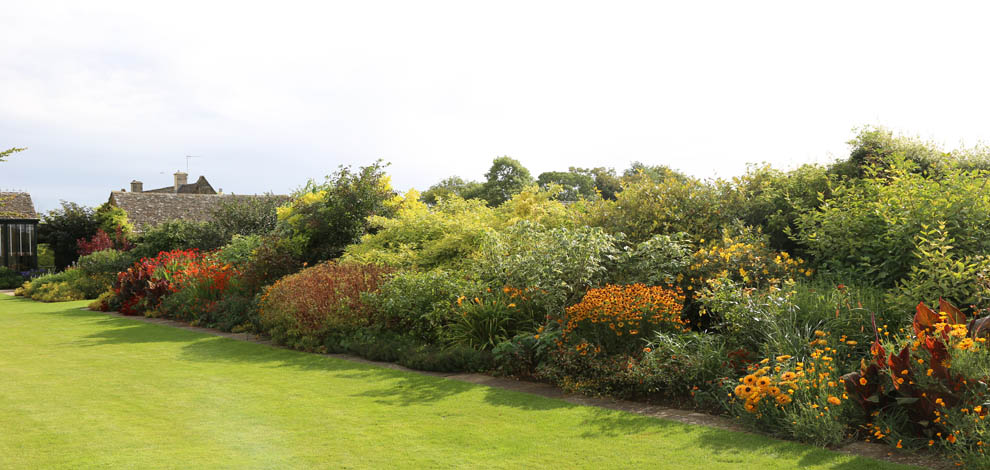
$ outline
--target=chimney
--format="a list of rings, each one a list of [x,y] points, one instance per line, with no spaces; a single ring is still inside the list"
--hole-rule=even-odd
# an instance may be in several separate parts
[[[142,182],[137,180],[133,180],[130,184],[131,190],[129,190],[133,193],[139,193],[143,192],[143,184]]]
[[[177,194],[181,186],[187,184],[188,175],[189,174],[179,171],[174,174],[174,180],[175,184],[174,189]]]

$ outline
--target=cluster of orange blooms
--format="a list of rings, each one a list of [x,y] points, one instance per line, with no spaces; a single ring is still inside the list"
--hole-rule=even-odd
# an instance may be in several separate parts
[[[689,330],[681,315],[685,298],[679,288],[667,288],[660,286],[647,286],[643,284],[611,285],[589,290],[580,302],[567,308],[565,318],[561,320],[563,337],[565,343],[568,335],[582,328],[602,329],[607,328],[618,337],[645,334],[652,332],[653,328],[663,323],[671,324],[676,330],[685,331]]]
[[[788,355],[777,356],[772,367],[769,359],[764,359],[757,365],[751,366],[751,373],[740,379],[740,384],[733,390],[735,397],[744,400],[744,410],[758,414],[761,401],[768,399],[773,400],[774,406],[778,407],[792,403],[795,393],[803,389],[810,392],[812,402],[824,399],[824,404],[812,403],[808,406],[814,409],[822,408],[818,417],[824,417],[824,412],[829,410],[829,405],[838,406],[849,396],[841,391],[842,384],[832,376],[836,373],[834,363],[834,357],[839,354],[838,350],[830,346],[830,333],[815,331],[815,338],[808,344],[816,348],[810,353],[810,362],[794,362],[791,368],[792,357]],[[856,341],[848,341],[843,335],[839,341],[853,347]]]
[[[776,379],[770,375],[770,367],[764,366],[742,378],[739,385],[735,387],[734,392],[738,398],[745,400],[744,408],[748,411],[753,413],[757,412],[757,405],[766,398],[772,399],[778,406],[790,404],[793,400],[792,396],[797,386],[797,380],[805,376],[803,371],[794,372],[788,371],[781,373]],[[789,356],[781,356],[782,360],[789,359]]]

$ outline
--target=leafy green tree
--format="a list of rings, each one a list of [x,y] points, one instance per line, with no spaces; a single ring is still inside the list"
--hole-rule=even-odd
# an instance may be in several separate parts
[[[682,181],[688,179],[687,176],[665,165],[647,165],[640,162],[636,161],[631,164],[630,168],[624,171],[623,176],[623,180],[629,180],[644,176],[655,182],[661,182],[672,177]]]
[[[77,242],[80,238],[90,239],[99,230],[99,223],[92,208],[61,200],[61,208],[54,209],[43,215],[39,228],[39,241],[49,244],[55,253],[55,268],[61,270],[66,268],[78,259]]]
[[[547,172],[541,173],[537,179],[537,183],[541,189],[546,190],[553,184],[559,185],[562,189],[557,195],[557,199],[563,201],[576,201],[582,198],[587,199],[592,199],[595,195],[595,182],[593,178],[586,174],[577,173],[572,170],[567,172]]]
[[[210,224],[229,242],[236,235],[263,235],[273,232],[277,225],[277,207],[290,202],[285,198],[269,194],[264,197],[238,198],[225,198],[213,212]]]
[[[0,151],[0,162],[1,162],[5,161],[8,157],[15,153],[20,152],[26,150],[26,148],[18,148],[14,147],[3,151]]]
[[[611,168],[599,167],[588,169],[574,167],[570,167],[569,172],[581,175],[586,175],[593,178],[595,188],[600,194],[603,199],[610,200],[615,200],[616,196],[621,190],[621,180],[616,174],[615,170]]]
[[[457,196],[464,199],[472,199],[481,197],[482,189],[482,183],[474,181],[469,181],[457,176],[451,176],[432,186],[421,194],[420,199],[427,204],[432,205],[436,204],[442,199],[446,199],[452,196]]]
[[[482,196],[490,206],[496,207],[508,200],[514,195],[520,192],[528,185],[533,183],[533,179],[529,171],[518,161],[507,156],[503,156],[494,159],[492,165],[486,175],[486,180],[482,189]]]
[[[94,214],[101,230],[108,234],[114,234],[119,227],[123,235],[130,235],[133,231],[133,225],[129,222],[126,211],[119,207],[113,206],[108,203],[104,203],[96,209]]]
[[[369,230],[369,216],[390,216],[394,213],[396,193],[392,188],[388,177],[384,172],[385,165],[380,161],[352,172],[351,167],[342,167],[322,183],[312,181],[295,193],[293,199],[289,204],[278,209],[279,229],[297,245],[301,247],[307,262],[314,263],[339,257],[347,245],[354,243]]]

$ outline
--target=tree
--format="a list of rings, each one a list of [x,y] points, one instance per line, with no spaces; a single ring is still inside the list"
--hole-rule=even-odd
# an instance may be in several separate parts
[[[641,175],[646,177],[655,182],[661,182],[672,176],[681,181],[687,181],[687,176],[665,165],[647,165],[640,162],[636,161],[631,163],[630,169],[625,170],[623,177],[624,181],[636,178]]]
[[[347,245],[357,242],[360,237],[369,231],[368,217],[375,215],[389,217],[395,213],[395,206],[392,202],[397,195],[384,172],[385,165],[380,162],[353,171],[348,167],[341,167],[332,175],[327,176],[325,182],[317,183],[311,180],[305,187],[295,193],[291,204],[278,208],[279,230],[301,248],[307,262],[314,263],[339,257]]]
[[[81,239],[91,239],[96,233],[99,227],[99,223],[92,208],[61,200],[61,207],[44,214],[39,229],[39,241],[48,243],[55,253],[55,263],[56,269],[62,270],[70,265],[78,259],[77,241]]]
[[[576,201],[582,198],[589,199],[595,196],[595,182],[593,178],[586,174],[578,173],[572,170],[567,172],[544,172],[539,175],[537,182],[541,189],[547,190],[551,184],[555,184],[562,187],[562,191],[556,195],[556,199],[563,201]]]
[[[423,202],[432,206],[436,204],[441,199],[448,198],[453,195],[459,196],[464,199],[480,198],[483,187],[482,183],[474,181],[467,181],[457,176],[451,176],[432,186],[421,194],[420,198]]]
[[[611,168],[599,167],[589,169],[570,167],[569,171],[576,174],[586,175],[593,178],[595,189],[600,193],[602,198],[608,200],[615,200],[617,195],[621,190],[621,180],[617,176],[615,170]]]
[[[18,148],[14,147],[3,151],[0,151],[0,162],[1,162],[5,161],[8,157],[15,153],[20,152],[26,150],[26,148]]]
[[[263,197],[247,197],[222,200],[218,207],[213,212],[210,224],[228,241],[235,235],[265,235],[275,230],[277,223],[277,208],[289,201],[284,197],[268,194]]]
[[[500,205],[522,190],[528,185],[533,183],[533,179],[529,171],[518,161],[507,156],[503,156],[494,159],[492,165],[486,175],[486,180],[482,189],[482,198],[486,200],[490,206],[494,207]]]

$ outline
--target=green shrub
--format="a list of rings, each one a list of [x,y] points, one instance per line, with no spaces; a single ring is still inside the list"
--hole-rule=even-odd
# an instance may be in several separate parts
[[[500,233],[490,232],[483,245],[480,257],[475,267],[481,279],[495,285],[525,289],[532,301],[550,315],[559,316],[565,307],[579,300],[589,288],[597,286],[605,281],[609,268],[618,253],[615,237],[609,235],[599,228],[585,227],[548,229],[538,224],[521,220]]]
[[[391,216],[395,209],[394,199],[396,194],[384,172],[384,166],[380,161],[353,172],[349,167],[341,167],[321,184],[311,180],[305,186],[294,194],[291,202],[277,209],[280,230],[297,246],[307,262],[314,263],[339,257],[347,246],[358,241],[371,227],[370,216]]]
[[[226,244],[225,234],[217,227],[207,222],[194,222],[176,220],[165,222],[144,231],[138,239],[135,248],[131,251],[135,259],[156,257],[162,252],[193,249],[204,251],[214,250]]]
[[[16,295],[20,295],[35,300],[47,302],[55,302],[79,300],[87,298],[95,298],[103,291],[99,289],[98,281],[94,282],[79,268],[71,268],[59,273],[47,274],[33,278],[15,291]],[[91,296],[87,297],[88,292]]]
[[[513,337],[500,343],[492,351],[496,370],[499,374],[521,377],[531,377],[536,371],[547,359],[551,351],[557,348],[557,342],[560,338],[559,330],[541,327],[535,333],[531,332],[520,333]]]
[[[460,269],[469,265],[474,254],[480,247],[486,231],[496,223],[496,212],[480,200],[465,200],[458,197],[445,198],[432,207],[420,202],[415,192],[410,190],[405,196],[394,217],[374,216],[367,220],[375,233],[362,236],[360,243],[347,246],[344,260],[390,265],[399,268],[410,268],[428,270],[437,268],[448,269]]]
[[[614,278],[615,283],[626,284],[641,283],[652,286],[672,284],[676,282],[678,275],[684,272],[690,264],[692,251],[686,233],[681,232],[671,235],[656,235],[627,250],[619,256],[617,273]]]
[[[484,290],[480,284],[467,278],[464,273],[439,270],[433,270],[428,272],[408,271],[397,273],[381,286],[380,290],[375,296],[375,301],[382,318],[379,324],[396,331],[404,331],[428,343],[442,343],[448,340],[447,328],[458,321],[455,305],[456,300],[463,295],[473,297]]]
[[[220,261],[241,268],[250,262],[252,257],[257,249],[262,246],[262,237],[259,235],[243,235],[235,234],[230,241],[217,252],[217,256]]]
[[[962,256],[954,246],[955,240],[948,236],[944,223],[940,223],[936,229],[922,226],[921,231],[916,237],[914,254],[918,259],[918,264],[914,265],[907,277],[899,281],[896,288],[888,292],[888,302],[895,311],[902,313],[913,311],[919,300],[933,304],[941,297],[968,310],[980,303],[985,294],[977,276],[990,268],[990,261],[984,257]]]
[[[25,278],[18,272],[5,267],[0,267],[0,289],[13,289],[21,286],[25,282]]]
[[[588,225],[602,227],[612,234],[624,233],[632,242],[642,242],[657,234],[688,233],[692,240],[716,238],[722,228],[738,214],[738,210],[727,205],[733,200],[734,189],[730,184],[720,181],[706,182],[676,174],[672,174],[658,179],[649,178],[644,174],[625,179],[615,201],[602,200],[592,204],[585,221]]]
[[[980,235],[990,221],[990,193],[984,190],[988,173],[948,170],[940,178],[928,178],[914,171],[917,167],[901,158],[894,158],[885,169],[871,168],[866,178],[840,181],[833,184],[831,198],[823,201],[819,207],[800,214],[796,220],[795,238],[812,257],[819,270],[831,273],[843,279],[873,283],[885,288],[891,287],[909,274],[919,259],[914,255],[915,239],[928,225],[944,220],[947,236],[955,240],[954,249],[959,257],[980,255],[990,251],[990,240]]]
[[[656,332],[645,345],[643,357],[636,365],[635,373],[642,376],[645,392],[660,394],[670,397],[683,397],[692,396],[699,405],[708,408],[712,406],[712,393],[722,394],[718,381],[736,372],[735,365],[729,360],[728,351],[724,339],[718,335],[695,332]]]

